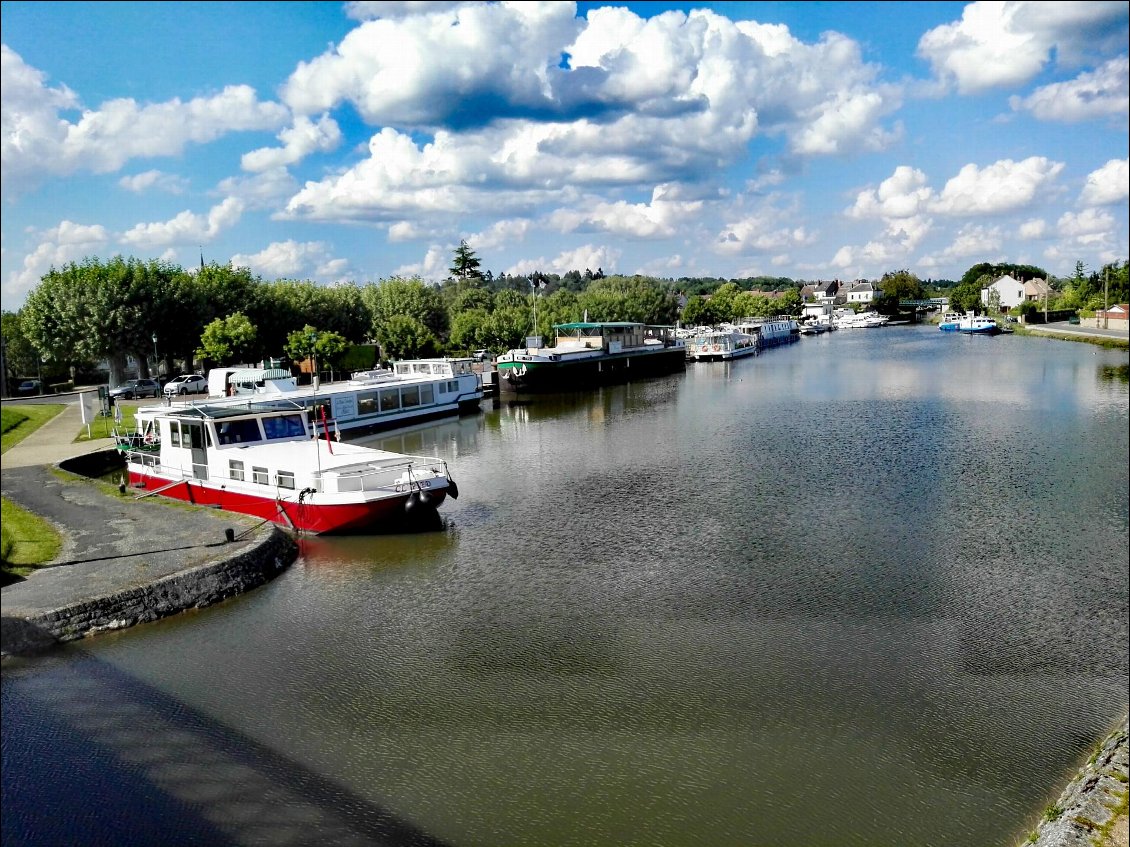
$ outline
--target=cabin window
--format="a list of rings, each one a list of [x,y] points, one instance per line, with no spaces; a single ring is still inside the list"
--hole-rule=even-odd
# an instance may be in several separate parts
[[[368,392],[370,393],[359,394],[357,398],[357,411],[358,415],[365,415],[377,413],[377,392]]]
[[[203,428],[201,424],[197,423],[184,423],[182,429],[182,446],[197,449],[204,449],[204,443]]]
[[[392,389],[382,390],[380,393],[380,412],[394,412],[400,408],[400,403],[399,390],[394,388]]]
[[[294,490],[295,488],[295,476],[293,472],[279,470],[276,475],[276,483],[279,488]]]
[[[458,387],[458,382],[454,380],[451,380],[446,383],[445,391],[449,393],[453,393],[457,391]]]
[[[251,443],[260,441],[261,437],[258,422],[253,419],[242,419],[222,422],[218,427],[217,437],[220,445]]]
[[[305,430],[300,414],[288,414],[268,417],[263,418],[264,437],[269,440],[295,437],[305,435]]]
[[[320,423],[324,420],[328,421],[333,419],[333,411],[331,402],[327,400],[318,400],[310,406],[311,421],[316,424]]]
[[[172,446],[181,447],[181,435],[179,422],[175,421],[171,421],[169,425],[169,441]]]
[[[244,463],[241,461],[233,460],[229,460],[229,475],[232,480],[239,481],[245,480]]]
[[[434,388],[431,384],[420,386],[420,401],[422,405],[427,405],[434,402]]]
[[[269,476],[267,468],[252,466],[252,474],[253,482],[257,484],[268,485],[269,483]]]
[[[401,402],[404,408],[413,407],[420,405],[420,397],[419,386],[412,386],[402,389],[401,396]]]

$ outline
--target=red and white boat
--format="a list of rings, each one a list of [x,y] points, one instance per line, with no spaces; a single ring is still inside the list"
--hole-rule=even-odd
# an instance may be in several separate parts
[[[137,432],[122,441],[130,487],[154,494],[256,516],[305,533],[320,534],[412,528],[419,518],[432,518],[447,496],[458,497],[458,489],[442,459],[401,454],[315,437],[305,408],[264,407],[250,400],[243,404],[141,407],[137,413]]]

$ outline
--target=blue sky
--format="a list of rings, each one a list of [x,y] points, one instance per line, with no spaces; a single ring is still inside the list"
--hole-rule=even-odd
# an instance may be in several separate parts
[[[1061,276],[1128,258],[1129,5],[1124,2],[1048,3],[503,3],[411,2],[2,3],[2,306],[16,310],[51,266],[119,254],[195,267],[204,259],[248,267],[262,278],[365,283],[403,274],[442,279],[462,238],[493,273],[596,271],[665,277],[770,275],[809,280],[872,278],[904,267],[924,279],[956,278],[981,261],[1030,263]]]

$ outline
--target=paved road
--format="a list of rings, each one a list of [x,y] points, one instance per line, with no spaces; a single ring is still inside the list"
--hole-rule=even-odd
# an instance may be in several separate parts
[[[1130,332],[1126,327],[1120,328],[1097,328],[1071,324],[1066,321],[1061,321],[1044,324],[1025,324],[1025,329],[1038,333],[1050,333],[1097,338],[1107,338],[1126,341],[1130,339]]]

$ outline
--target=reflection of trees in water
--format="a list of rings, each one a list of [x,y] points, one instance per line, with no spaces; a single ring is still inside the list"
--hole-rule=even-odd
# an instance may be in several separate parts
[[[1119,381],[1125,383],[1130,382],[1130,365],[1125,364],[1119,365],[1101,365],[1098,369],[1098,375],[1100,379],[1111,381]]]

